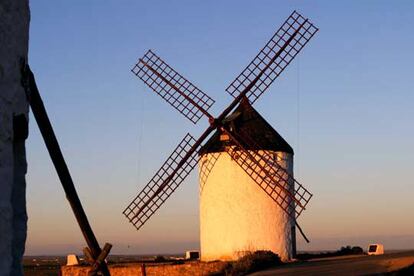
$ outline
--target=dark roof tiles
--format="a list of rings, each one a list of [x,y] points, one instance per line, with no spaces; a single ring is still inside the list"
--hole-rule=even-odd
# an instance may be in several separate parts
[[[237,133],[241,135],[245,133],[255,140],[255,146],[249,145],[243,145],[246,149],[253,150],[268,150],[284,152],[293,154],[293,149],[271,125],[251,106],[247,99],[243,99],[234,112],[225,119],[226,124],[229,124],[235,131]],[[220,133],[216,131],[214,134],[201,149],[200,153],[219,152],[224,151],[224,147],[228,142],[220,140]]]

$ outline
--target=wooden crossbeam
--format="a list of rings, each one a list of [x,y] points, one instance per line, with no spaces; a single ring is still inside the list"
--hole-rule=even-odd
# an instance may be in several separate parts
[[[24,60],[21,61],[22,75],[22,84],[24,88],[32,111],[44,141],[65,193],[74,214],[93,258],[97,260],[102,251],[90,225],[85,212],[83,208],[61,150],[45,108],[35,81],[34,75],[29,66]],[[109,276],[110,274],[105,262],[104,262],[98,267],[104,276]]]

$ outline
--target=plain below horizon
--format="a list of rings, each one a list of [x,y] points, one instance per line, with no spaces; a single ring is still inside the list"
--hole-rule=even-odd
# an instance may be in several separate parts
[[[298,249],[298,252],[315,252],[334,251],[339,249],[343,246],[360,246],[365,252],[370,244],[377,243],[383,244],[386,252],[414,250],[414,235],[410,236],[384,236],[336,238],[316,239],[312,240],[306,250]],[[118,244],[114,243],[111,252],[114,255],[144,255],[183,254],[188,250],[199,250],[199,241],[192,242],[166,242],[150,244],[151,243],[133,244]],[[59,255],[76,254],[82,254],[82,249],[87,245],[80,242],[70,243],[72,244],[48,244],[43,247],[35,247],[31,248],[25,252],[25,256]]]

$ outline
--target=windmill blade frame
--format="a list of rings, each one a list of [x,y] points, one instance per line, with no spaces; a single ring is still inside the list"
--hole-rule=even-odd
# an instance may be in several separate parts
[[[188,119],[195,124],[196,124],[203,115],[209,115],[207,111],[215,102],[213,99],[203,92],[193,84],[166,63],[152,51],[148,50],[144,56],[140,58],[131,71],[156,93]]]
[[[185,136],[160,168],[151,179],[148,183],[126,208],[123,213],[132,224],[139,230],[145,223],[161,206],[187,177],[197,164],[197,142],[188,132]]]
[[[221,127],[235,145],[225,147],[226,151],[230,156],[250,177],[257,185],[268,195],[290,216],[296,219],[305,209],[313,195],[290,175],[283,167],[274,160],[274,156],[264,150],[247,150],[244,145],[248,145],[252,148],[255,148],[255,145],[250,143],[249,138],[246,133],[242,136],[232,131],[225,127]]]
[[[267,89],[273,82],[284,70],[314,35],[319,30],[312,23],[294,10],[291,14],[273,36],[256,56],[249,64],[226,89],[229,94],[235,98],[247,88],[252,82],[256,83],[245,93],[251,104],[253,104]]]
[[[199,177],[200,187],[200,194],[202,194],[205,185],[211,172],[220,156],[219,153],[214,153],[208,156],[201,156],[200,161]]]
[[[263,159],[266,164],[271,164],[269,165],[274,166],[276,171],[282,171],[282,175],[279,177],[283,177],[283,181],[291,183],[294,183],[294,194],[296,201],[300,203],[300,205],[304,207],[294,211],[296,211],[296,217],[298,217],[305,208],[313,196],[313,194],[307,189],[284,168],[278,162],[274,160],[274,156],[265,151],[261,155],[261,159]],[[243,138],[243,141],[248,143],[251,147],[257,148],[259,147],[252,137],[242,129],[238,130]]]

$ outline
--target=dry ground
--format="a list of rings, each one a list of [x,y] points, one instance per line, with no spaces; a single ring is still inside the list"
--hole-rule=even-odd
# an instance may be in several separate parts
[[[349,256],[315,259],[305,262],[288,264],[277,268],[273,268],[268,270],[254,273],[251,275],[258,276],[283,275],[363,275],[382,274],[398,270],[411,265],[414,263],[414,251],[406,251],[402,252],[385,254],[380,256],[369,256],[365,255]]]
[[[323,258],[319,259],[315,259],[303,262],[289,264],[252,274],[253,276],[285,275],[364,275],[381,274],[398,270],[408,266],[414,263],[414,250],[408,251],[385,254],[381,256],[369,256],[363,255]],[[50,258],[49,261],[38,261],[43,259],[38,257],[37,262],[33,262],[32,257],[25,260],[25,275],[31,276],[50,275],[58,275],[60,269],[60,265],[65,263],[65,257],[57,257]]]

